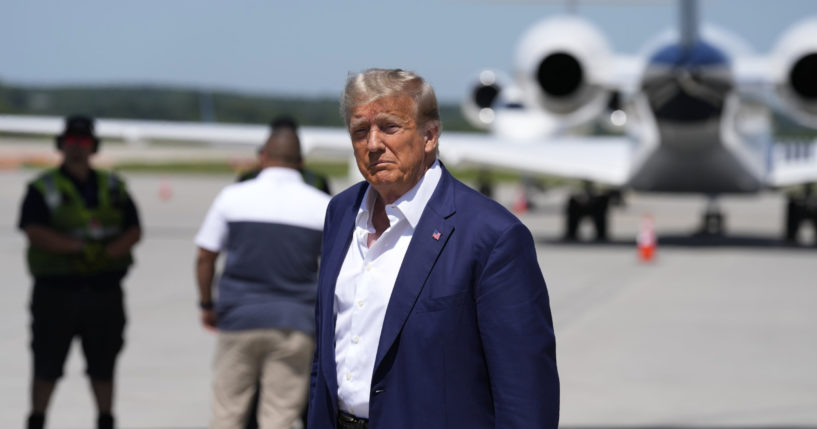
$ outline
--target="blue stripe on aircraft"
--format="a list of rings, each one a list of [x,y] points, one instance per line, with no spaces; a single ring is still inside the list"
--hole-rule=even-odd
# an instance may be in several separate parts
[[[668,66],[676,66],[680,65],[691,66],[708,66],[729,65],[729,58],[718,48],[704,41],[697,41],[692,45],[687,47],[677,43],[670,44],[658,50],[650,59],[649,63]]]

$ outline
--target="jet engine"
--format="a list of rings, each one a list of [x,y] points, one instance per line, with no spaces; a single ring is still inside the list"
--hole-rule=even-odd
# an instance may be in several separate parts
[[[773,51],[777,70],[781,70],[782,74],[776,79],[776,90],[789,114],[803,125],[817,128],[817,19],[812,19],[798,24],[782,36]]]
[[[578,124],[592,120],[604,111],[610,99],[611,94],[604,84],[605,78],[612,73],[612,55],[605,38],[589,23],[577,17],[560,16],[546,20],[535,26],[524,35],[519,45],[516,57],[515,77],[528,104],[537,106],[571,124]]]
[[[481,129],[490,129],[496,117],[496,111],[500,105],[503,97],[509,90],[509,80],[503,74],[490,70],[485,70],[480,73],[471,86],[470,92],[467,95],[461,106],[463,114],[468,121],[474,126]]]

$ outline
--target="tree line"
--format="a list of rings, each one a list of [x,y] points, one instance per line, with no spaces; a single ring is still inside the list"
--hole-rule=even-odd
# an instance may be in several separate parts
[[[128,119],[184,121],[199,121],[231,123],[264,124],[277,116],[285,114],[293,117],[301,124],[315,126],[342,126],[338,97],[291,97],[242,93],[234,91],[145,85],[42,86],[14,85],[0,82],[0,114],[61,115],[81,113],[97,117]],[[444,104],[440,106],[442,120],[446,130],[469,131],[475,130],[465,120],[457,104]]]

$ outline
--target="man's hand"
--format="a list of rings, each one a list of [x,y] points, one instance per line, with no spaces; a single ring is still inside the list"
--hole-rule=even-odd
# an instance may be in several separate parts
[[[107,261],[107,258],[105,254],[105,249],[102,243],[98,242],[85,242],[82,247],[83,269],[88,272],[93,272],[105,266]]]
[[[30,244],[35,247],[52,252],[64,254],[77,254],[82,252],[84,243],[80,240],[60,233],[50,227],[39,225],[27,225],[24,229]]]
[[[217,321],[217,317],[214,309],[210,309],[208,310],[201,310],[201,322],[205,329],[215,332],[217,330],[216,325]]]
[[[82,252],[84,260],[89,263],[95,263],[105,257],[103,244],[100,242],[85,242],[82,248]]]
[[[215,312],[212,307],[212,284],[215,273],[215,265],[218,253],[203,248],[199,248],[196,260],[195,272],[199,294],[199,304],[201,308],[201,320],[204,327],[209,330],[215,331],[217,319]]]
[[[135,225],[126,230],[107,245],[104,250],[105,255],[109,258],[116,259],[126,256],[141,238],[141,229]]]

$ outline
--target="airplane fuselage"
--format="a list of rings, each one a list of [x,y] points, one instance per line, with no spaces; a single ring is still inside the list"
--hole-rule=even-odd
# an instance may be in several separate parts
[[[736,94],[727,54],[705,41],[699,41],[689,47],[678,43],[667,45],[652,56],[644,72],[640,87],[642,93],[635,97],[631,107],[642,121],[634,135],[636,156],[628,184],[632,189],[642,191],[716,194],[757,192],[764,187],[766,171],[770,131],[767,123],[768,109],[759,110]],[[744,127],[746,121],[751,121],[760,126]]]

